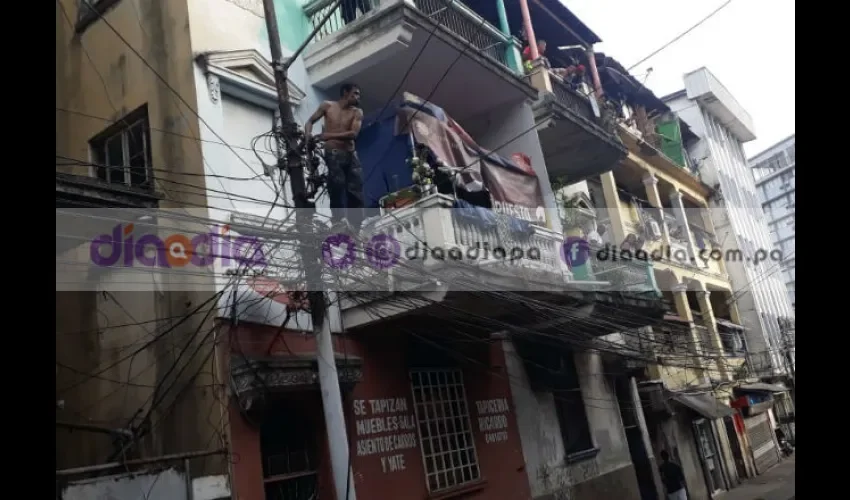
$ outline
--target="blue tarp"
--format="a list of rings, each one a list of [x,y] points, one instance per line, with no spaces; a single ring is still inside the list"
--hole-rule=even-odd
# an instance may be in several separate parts
[[[419,109],[418,113],[425,113],[444,123],[448,123],[450,119],[442,109],[428,102],[418,101],[408,94],[409,98],[401,98],[394,101],[391,105],[364,118],[362,128],[357,140],[357,150],[363,169],[364,200],[367,207],[372,208],[378,207],[379,200],[387,194],[412,185],[412,171],[407,161],[412,156],[413,142],[410,134],[395,135],[398,112],[403,108]],[[485,151],[473,143],[464,143],[465,149],[470,156],[486,158],[489,163],[524,176],[529,175],[514,162],[497,154]]]

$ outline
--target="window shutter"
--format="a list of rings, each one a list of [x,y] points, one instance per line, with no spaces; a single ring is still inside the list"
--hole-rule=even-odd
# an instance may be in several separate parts
[[[685,164],[681,135],[681,131],[679,125],[678,120],[672,120],[666,122],[658,123],[656,129],[661,138],[661,148],[663,153],[670,159],[683,168]]]

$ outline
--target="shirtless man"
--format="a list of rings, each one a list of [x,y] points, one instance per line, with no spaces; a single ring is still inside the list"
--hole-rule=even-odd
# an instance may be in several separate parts
[[[312,139],[312,125],[324,117],[324,130],[319,137],[325,144],[325,162],[328,169],[328,190],[334,224],[346,221],[356,230],[363,221],[362,170],[355,149],[355,140],[361,128],[363,113],[359,107],[360,89],[355,84],[347,83],[341,86],[339,101],[324,101],[306,123],[305,132],[308,141]]]

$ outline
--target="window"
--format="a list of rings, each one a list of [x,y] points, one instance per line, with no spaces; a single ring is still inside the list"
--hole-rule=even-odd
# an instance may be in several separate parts
[[[434,493],[479,480],[480,472],[473,438],[462,373],[459,369],[417,369],[410,372],[415,409],[429,492]]]
[[[578,373],[572,352],[559,356],[560,367],[556,370],[553,379],[553,394],[567,461],[573,455],[594,449],[579,381]]]
[[[120,184],[131,187],[142,188],[151,188],[152,184],[150,144],[150,135],[146,107],[143,106],[108,128],[90,141],[90,145],[97,178],[113,184]]]
[[[786,149],[786,152],[788,157],[790,161],[790,163],[794,164],[796,160],[796,144],[793,144]]]

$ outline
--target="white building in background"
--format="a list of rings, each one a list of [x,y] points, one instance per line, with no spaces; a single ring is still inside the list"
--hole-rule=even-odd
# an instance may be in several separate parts
[[[785,258],[782,264],[782,275],[792,306],[795,307],[795,173],[796,143],[794,134],[750,159],[749,163],[755,180],[758,194],[768,221],[770,233],[776,247],[780,249]]]
[[[665,103],[686,122],[699,139],[689,146],[688,154],[698,169],[702,180],[717,191],[711,206],[716,235],[724,250],[727,270],[732,280],[740,314],[747,332],[747,341],[754,371],[763,376],[784,374],[783,342],[779,318],[793,318],[794,312],[782,280],[781,263],[765,257],[775,248],[743,148],[743,143],[756,139],[751,117],[713,74],[704,67],[684,75],[684,89],[664,97]],[[736,259],[727,257],[740,250],[744,258]]]

